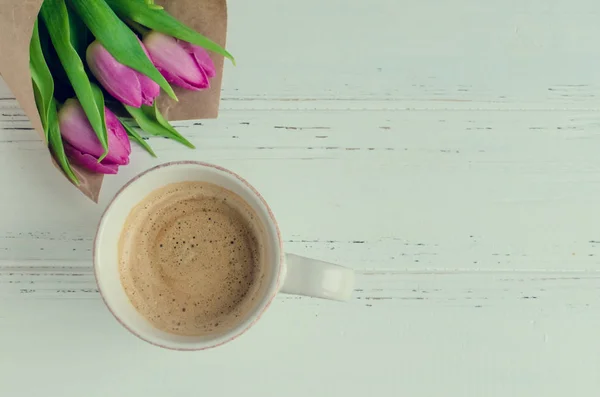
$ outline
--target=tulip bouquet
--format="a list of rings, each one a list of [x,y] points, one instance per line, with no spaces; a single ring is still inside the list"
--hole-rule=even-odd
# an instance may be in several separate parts
[[[174,100],[178,100],[171,84],[187,90],[204,90],[210,87],[210,81],[216,74],[216,68],[208,50],[234,61],[232,56],[218,44],[180,22],[160,6],[149,0],[44,0],[34,25],[30,45],[30,68],[35,100],[46,140],[55,159],[69,179],[76,185],[80,183],[71,165],[76,164],[94,173],[116,174],[120,166],[128,164],[131,150],[130,140],[136,142],[154,156],[154,152],[138,131],[172,139],[191,148],[195,147],[171,126],[159,109],[156,99],[162,91]]]

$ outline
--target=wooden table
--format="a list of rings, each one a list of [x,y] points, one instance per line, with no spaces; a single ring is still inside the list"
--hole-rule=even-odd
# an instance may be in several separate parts
[[[239,61],[238,68],[227,66],[220,119],[175,124],[198,148],[195,152],[162,138],[150,141],[161,158],[154,160],[136,146],[131,165],[106,181],[98,206],[81,196],[50,164],[47,151],[5,86],[0,89],[0,207],[0,396],[284,396],[288,397],[375,396],[597,396],[600,391],[600,222],[600,3],[590,0],[514,0],[492,3],[475,0],[272,1],[230,2],[229,47]],[[177,159],[201,159],[239,171],[265,195],[279,219],[289,251],[351,266],[358,274],[353,301],[344,303],[280,295],[259,324],[236,342],[198,354],[166,351],[137,340],[116,322],[100,300],[92,274],[90,252],[97,222],[110,197],[131,177],[154,164]]]

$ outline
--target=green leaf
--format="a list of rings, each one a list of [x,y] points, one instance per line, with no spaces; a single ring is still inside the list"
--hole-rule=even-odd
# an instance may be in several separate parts
[[[67,7],[69,19],[70,35],[71,44],[77,52],[81,59],[85,59],[87,47],[91,43],[89,31],[83,22],[73,10]]]
[[[194,150],[195,146],[177,132],[160,114],[155,103],[153,107],[142,105],[141,109],[125,105],[125,108],[138,124],[142,130],[152,135],[166,137],[174,140]]]
[[[152,106],[148,106],[144,105],[142,109],[147,116],[157,121],[161,125],[168,130],[175,134],[180,135],[175,129],[162,115],[159,110],[156,102],[154,102]]]
[[[39,31],[42,50],[44,57],[52,75],[54,82],[54,97],[57,101],[57,103],[62,103],[67,99],[75,96],[75,93],[63,67],[52,43],[46,26],[41,16],[38,18],[39,26]]]
[[[154,9],[163,9],[163,7],[154,3],[154,0],[145,0],[145,2],[148,6],[149,8]]]
[[[148,33],[150,33],[151,30],[134,21],[127,19],[126,22],[131,29],[132,29],[140,35],[143,36]]]
[[[35,99],[45,135],[46,143],[48,143],[48,116],[50,109],[50,103],[52,102],[54,93],[54,82],[52,76],[45,59],[42,50],[39,33],[38,23],[37,19],[35,20],[32,37],[30,44],[30,70],[32,78]]]
[[[130,19],[145,26],[157,31],[197,45],[228,58],[235,66],[235,59],[230,53],[218,44],[180,22],[166,11],[150,8],[148,4],[143,0],[105,0],[123,19]]]
[[[34,91],[34,97],[40,118],[44,132],[45,143],[48,144],[48,137],[47,118],[44,120],[42,120],[42,114],[44,114],[46,118],[48,114],[44,111],[43,98],[38,87],[32,79],[33,93]]]
[[[48,124],[49,126],[49,146],[55,158],[67,176],[75,185],[79,186],[79,181],[77,177],[74,173],[66,156],[59,127],[56,100],[53,98],[50,104]]]
[[[98,111],[100,114],[103,125],[106,125],[105,114],[105,107],[104,96],[102,91],[95,83],[91,83],[94,101],[95,101]],[[98,164],[105,158],[108,153],[108,151],[101,155],[98,159]]]
[[[99,112],[92,86],[86,73],[81,59],[72,45],[70,35],[69,19],[67,9],[64,0],[47,0],[43,2],[40,12],[62,65],[90,123],[105,151],[103,157],[108,153],[108,143],[106,125],[103,121],[103,115]]]
[[[122,124],[130,138],[130,139],[134,141],[144,148],[151,156],[156,157],[157,157],[155,153],[148,143],[141,137],[135,129],[127,124],[124,120],[120,118],[120,120]]]
[[[142,109],[146,115],[150,118],[155,120],[164,128],[169,131],[172,135],[176,137],[179,142],[191,148],[195,148],[195,146],[188,141],[182,136],[178,132],[163,116],[159,111],[157,102],[155,101],[152,106],[143,105]]]
[[[103,0],[69,0],[70,6],[74,9],[96,38],[117,61],[136,70],[149,77],[154,81],[172,98],[178,100],[171,86],[154,66],[143,50],[137,37]]]

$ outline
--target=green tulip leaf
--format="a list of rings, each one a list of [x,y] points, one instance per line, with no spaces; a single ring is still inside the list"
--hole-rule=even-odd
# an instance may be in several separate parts
[[[157,83],[173,99],[178,100],[171,86],[154,66],[150,60],[146,55],[136,35],[131,30],[114,12],[104,0],[68,0],[69,4],[75,11],[83,21],[95,37],[118,62],[130,67],[147,76]]]
[[[163,9],[163,7],[154,3],[154,0],[145,0],[145,2],[148,6],[149,7],[155,9]]]
[[[135,129],[127,124],[124,120],[120,118],[121,123],[127,132],[127,133],[131,140],[136,142],[137,143],[147,151],[151,156],[156,157],[157,157],[155,153],[151,147],[139,134]]]
[[[48,144],[48,121],[51,103],[53,99],[54,91],[54,81],[43,54],[39,33],[38,23],[37,19],[35,20],[32,37],[30,44],[30,70],[33,84],[34,96],[44,131],[46,142]]]
[[[53,98],[50,103],[48,123],[49,137],[49,145],[54,156],[61,168],[70,180],[77,186],[79,186],[79,181],[72,169],[65,153],[59,126],[56,102],[57,101]]]
[[[152,106],[148,106],[144,105],[142,107],[143,112],[150,118],[155,120],[164,128],[169,131],[172,135],[176,137],[176,140],[185,145],[191,148],[195,148],[195,146],[188,141],[182,136],[178,132],[163,116],[159,111],[157,101],[155,101]]]
[[[54,97],[59,105],[67,99],[75,96],[75,93],[64,69],[49,36],[48,30],[41,17],[38,18],[39,26],[39,32],[42,50],[44,57],[52,75],[54,82]]]
[[[132,19],[127,19],[126,22],[131,28],[133,30],[142,36],[151,32],[151,30],[140,24],[131,20]]]
[[[160,112],[158,108],[157,102],[155,101],[152,106],[145,106],[147,105],[142,106],[142,109],[147,116],[155,120],[162,126],[174,134],[179,135],[175,128],[166,120]]]
[[[92,83],[91,84],[94,100],[96,104],[98,111],[101,116],[102,123],[106,126],[105,113],[105,107],[104,96],[102,91],[96,84]],[[98,158],[98,164],[105,158],[108,153],[108,151]]]
[[[66,6],[64,0],[45,0],[42,5],[40,13],[49,33],[51,40],[62,65],[92,127],[105,151],[102,159],[108,154],[108,143],[106,125],[103,121],[103,114],[101,114],[95,100],[94,90],[86,73],[82,62],[77,52],[71,43],[68,11]]]
[[[48,142],[48,123],[47,118],[48,114],[44,109],[45,109],[43,102],[44,100],[39,88],[32,78],[32,86],[34,94],[34,98],[38,111],[44,132],[44,139],[47,146]],[[46,119],[43,119],[44,116]],[[48,108],[49,110],[49,105]]]
[[[93,38],[89,33],[89,31],[86,26],[76,13],[69,7],[67,7],[69,19],[70,35],[71,44],[77,52],[81,59],[85,59],[86,55],[86,51],[88,46]]]
[[[140,108],[137,108],[125,105],[125,107],[129,113],[141,128],[143,130],[149,134],[157,136],[162,136],[176,141],[190,148],[195,149],[194,145],[176,131],[164,118],[157,109],[156,102],[152,107],[144,105]]]
[[[112,9],[124,19],[130,19],[138,23],[157,31],[202,47],[230,59],[235,66],[235,59],[229,52],[213,41],[182,23],[175,18],[166,11],[162,9],[153,8],[143,0],[106,0]]]

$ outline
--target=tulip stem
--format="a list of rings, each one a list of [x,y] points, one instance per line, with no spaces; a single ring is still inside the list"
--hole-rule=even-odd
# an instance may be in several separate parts
[[[151,31],[151,30],[140,24],[130,19],[126,19],[126,23],[135,31],[143,37],[144,36]]]
[[[154,0],[147,0],[145,1],[149,8],[158,10],[162,10],[163,8],[163,7],[154,3]]]

